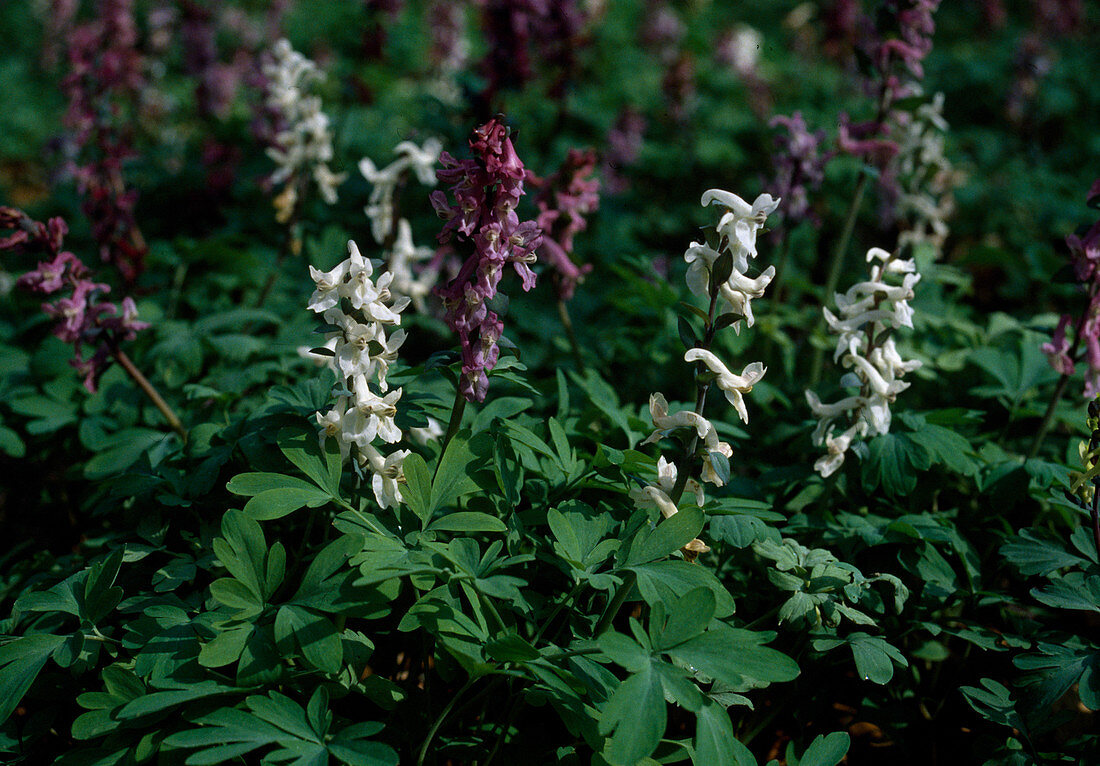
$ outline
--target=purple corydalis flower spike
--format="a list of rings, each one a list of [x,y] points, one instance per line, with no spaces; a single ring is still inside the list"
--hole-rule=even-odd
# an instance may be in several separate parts
[[[571,260],[574,235],[587,227],[587,216],[596,210],[599,204],[599,179],[592,177],[598,159],[593,149],[570,149],[563,163],[553,175],[545,179],[540,179],[529,172],[527,181],[541,190],[536,203],[539,209],[537,224],[543,233],[540,254],[544,255],[557,274],[555,280],[560,300],[567,301],[571,298],[577,285],[592,268],[590,264],[578,266]]]
[[[0,207],[0,230],[8,229],[24,236],[10,235],[0,239],[0,249],[36,250],[47,255],[49,259],[39,262],[35,269],[20,276],[15,282],[18,287],[40,294],[54,295],[68,288],[72,291],[40,306],[44,313],[57,321],[53,333],[64,342],[72,344],[74,349],[73,365],[83,374],[85,387],[94,394],[99,379],[110,363],[121,342],[133,340],[138,332],[147,328],[149,324],[137,320],[137,309],[132,299],[126,296],[121,303],[121,311],[114,303],[102,302],[97,299],[111,290],[109,286],[88,280],[89,269],[73,253],[61,250],[67,227],[63,219],[54,217],[44,224],[33,220],[17,209]],[[84,344],[94,345],[96,350],[87,360],[83,355]]]
[[[474,131],[468,141],[475,158],[459,160],[444,152],[440,159],[444,167],[436,173],[440,181],[449,185],[455,203],[449,203],[447,193],[439,190],[431,195],[432,204],[445,223],[438,240],[445,244],[454,238],[472,243],[475,250],[466,260],[455,278],[436,291],[446,310],[445,320],[460,337],[463,362],[460,390],[469,401],[483,401],[488,387],[487,371],[494,367],[499,356],[497,343],[503,330],[503,320],[486,305],[495,295],[505,265],[510,263],[521,277],[524,291],[530,290],[535,284],[535,275],[529,267],[543,236],[534,221],[520,222],[515,208],[524,192],[525,169],[502,122],[496,117]]]

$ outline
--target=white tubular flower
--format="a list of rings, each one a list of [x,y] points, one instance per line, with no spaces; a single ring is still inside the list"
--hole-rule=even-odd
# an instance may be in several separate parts
[[[342,437],[347,414],[348,401],[347,397],[339,397],[331,410],[323,415],[319,411],[315,416],[320,428],[319,438],[323,450],[325,440],[329,438],[335,438],[340,448],[342,459],[346,459],[350,449],[347,443]]]
[[[733,193],[717,189],[710,189],[702,195],[701,204],[705,206],[716,203],[726,208],[718,224],[718,232],[730,240],[731,246],[735,241],[743,251],[734,255],[735,267],[742,271],[748,266],[743,257],[756,257],[756,238],[766,219],[778,206],[779,201],[768,194],[760,194],[751,206],[741,198]],[[739,263],[739,255],[742,259]]]
[[[654,443],[678,428],[691,428],[695,429],[699,438],[705,438],[709,432],[713,430],[713,426],[706,419],[692,411],[681,411],[670,415],[668,411],[668,403],[663,394],[658,392],[651,395],[650,400],[650,410],[652,421],[656,429],[642,444]]]
[[[359,171],[372,186],[367,206],[363,209],[372,224],[372,235],[378,244],[384,244],[393,231],[394,219],[394,193],[404,174],[411,169],[422,185],[436,186],[435,168],[442,150],[442,144],[438,139],[430,138],[420,147],[410,141],[402,141],[394,148],[399,157],[384,168],[378,168],[370,158],[363,158],[359,164]]]
[[[757,257],[756,238],[767,217],[776,207],[779,200],[762,193],[751,206],[736,194],[712,188],[703,194],[702,201],[703,206],[716,203],[726,208],[716,228],[721,237],[721,245],[733,258],[733,267],[729,278],[719,286],[719,293],[727,310],[745,317],[747,326],[752,327],[754,323],[751,300],[762,296],[775,275],[774,267],[770,266],[755,278],[748,277],[749,259]],[[689,265],[686,279],[690,290],[699,297],[709,298],[711,272],[721,253],[708,245],[700,243],[692,243],[683,256]],[[734,324],[735,331],[739,332],[739,325]]]
[[[430,294],[438,278],[438,268],[424,267],[419,277],[414,274],[413,265],[427,261],[435,254],[432,248],[415,246],[412,240],[411,227],[408,221],[403,218],[398,221],[397,234],[392,246],[388,261],[390,272],[394,275],[391,289],[395,294],[409,297],[418,311],[423,312],[425,298]]]
[[[351,265],[346,259],[329,272],[323,272],[309,265],[310,274],[317,288],[311,297],[307,307],[316,313],[322,313],[337,306],[340,298],[339,291]]]
[[[907,301],[913,297],[913,288],[920,278],[913,261],[900,259],[880,248],[871,248],[866,257],[871,266],[869,280],[856,284],[845,293],[836,295],[838,315],[824,307],[823,313],[830,329],[838,338],[833,360],[852,370],[841,378],[841,385],[860,388],[859,394],[846,397],[831,404],[823,404],[814,392],[806,391],[806,399],[818,423],[812,436],[813,444],[826,447],[827,454],[815,462],[815,470],[825,478],[840,467],[852,442],[869,434],[883,435],[889,432],[891,421],[890,405],[910,384],[900,378],[922,365],[918,360],[903,361],[891,336],[879,341],[884,330],[912,326],[913,312]],[[901,285],[886,283],[886,275],[901,275]],[[839,435],[833,435],[837,422],[851,424]]]
[[[951,190],[960,183],[961,175],[955,170],[945,154],[945,135],[949,127],[942,115],[944,98],[942,93],[937,93],[931,102],[918,106],[915,119],[903,127],[899,142],[899,151],[895,159],[901,194],[896,205],[896,214],[904,224],[899,239],[899,247],[929,244],[938,255],[949,232],[947,220],[954,213],[955,205]]]
[[[410,452],[406,450],[398,450],[385,457],[373,446],[369,445],[359,450],[359,463],[372,473],[372,487],[377,501],[382,508],[396,507],[403,499],[400,490],[400,485],[406,482],[403,473],[403,462]]]
[[[715,384],[721,389],[744,423],[748,423],[748,413],[743,398],[743,394],[750,392],[753,386],[763,378],[766,371],[761,362],[754,362],[746,366],[740,375],[733,374],[716,355],[706,349],[694,348],[686,352],[684,358],[686,362],[702,362],[712,373],[716,374]]]
[[[376,436],[386,443],[397,443],[403,435],[394,422],[397,410],[396,405],[402,394],[402,390],[398,388],[382,397],[375,394],[369,389],[365,376],[356,376],[353,386],[355,395],[354,404],[348,411],[343,428],[342,438],[362,448],[371,443]]]
[[[311,81],[321,79],[315,63],[293,50],[288,41],[281,39],[273,47],[273,62],[264,66],[263,70],[267,80],[267,105],[278,112],[284,127],[275,137],[274,146],[267,148],[267,155],[278,165],[271,178],[272,183],[279,184],[305,174],[312,177],[323,199],[330,205],[337,201],[336,189],[347,175],[333,173],[326,165],[333,158],[332,139],[328,117],[322,112],[320,99],[314,96],[305,96],[303,90]],[[298,199],[292,184],[279,197],[280,203],[279,218],[285,223]]]
[[[666,496],[674,490],[678,473],[675,464],[667,462],[664,456],[659,456],[657,465],[658,479],[657,484],[642,488],[631,488],[628,493],[637,508],[661,507],[659,503],[655,503],[654,497],[645,491],[646,489],[655,488]],[[705,497],[702,486],[695,480],[689,478],[685,484],[685,491],[695,495],[697,505],[702,506],[705,501]]]
[[[718,440],[716,432],[712,430],[704,444],[705,450],[702,468],[701,477],[704,482],[720,487],[725,485],[725,481],[715,467],[713,453],[723,454],[727,459],[732,458],[732,447],[727,443]]]
[[[404,482],[402,467],[407,450],[398,450],[384,457],[372,443],[377,440],[394,445],[404,437],[394,420],[402,393],[400,387],[389,392],[387,375],[407,334],[399,329],[388,336],[386,327],[400,322],[400,311],[409,303],[406,297],[388,306],[385,302],[391,299],[387,286],[394,276],[386,271],[375,283],[372,264],[362,256],[354,242],[348,242],[348,259],[328,273],[310,268],[317,288],[310,301],[311,310],[322,314],[326,323],[340,330],[326,333],[327,341],[334,352],[331,363],[343,380],[336,388],[337,404],[329,413],[316,415],[321,430],[320,439],[336,438],[345,460],[355,446],[357,471],[369,473],[375,497],[382,507],[392,507],[401,502],[400,484]]]
[[[411,427],[409,430],[410,437],[417,443],[423,446],[436,441],[444,435],[444,430],[441,424],[433,418],[428,417],[426,426],[419,427]]]

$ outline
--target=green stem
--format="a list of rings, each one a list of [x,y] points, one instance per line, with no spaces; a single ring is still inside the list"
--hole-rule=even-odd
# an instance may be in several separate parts
[[[1100,481],[1094,481],[1094,490],[1093,501],[1091,507],[1091,516],[1093,528],[1092,530],[1098,559],[1100,559]]]
[[[441,447],[440,454],[440,458],[435,470],[435,474],[438,474],[439,467],[442,463],[442,457],[445,452],[450,442],[459,430],[466,406],[466,399],[462,393],[457,380],[455,398],[452,408],[449,423]]]
[[[823,293],[823,302],[828,303],[836,290],[846,255],[866,190],[869,176],[861,172],[838,244],[832,256]],[[811,368],[810,387],[817,385],[820,381],[826,348],[820,347],[815,349]],[[823,314],[819,319],[817,324],[819,328],[824,322]]]
[[[532,644],[537,644],[540,639],[566,604],[576,597],[583,588],[586,583],[582,582],[578,582],[574,587],[555,607],[539,629],[532,640]]]
[[[297,186],[297,196],[287,221],[283,245],[276,257],[275,269],[270,273],[259,295],[254,308],[259,309],[264,305],[277,279],[280,268],[287,256],[297,254],[301,246],[300,240],[296,233],[304,190],[298,176],[288,182]]]
[[[139,371],[127,355],[120,349],[112,348],[111,352],[115,359],[146,395],[166,419],[169,425],[180,437],[186,445],[188,434],[179,418],[144,375]]]
[[[419,751],[417,761],[417,766],[422,766],[427,755],[431,742],[448,715],[465,692],[476,682],[477,678],[470,678],[455,694],[434,721]]]
[[[669,496],[674,505],[678,505],[686,486],[697,447],[699,439],[697,431],[693,430],[688,447],[677,463],[677,478],[672,492]],[[708,311],[708,315],[702,348],[709,351],[716,333],[715,323],[718,295],[716,291],[711,297]],[[709,383],[697,383],[697,396],[694,411],[697,415],[702,416],[704,411],[706,395],[709,389]],[[696,364],[697,368],[701,366],[701,362]]]
[[[1071,378],[1071,374],[1063,374],[1058,382],[1028,453],[1026,460],[1030,460],[1036,457],[1048,432],[1052,425],[1056,408]],[[1074,341],[1068,352],[1068,357],[1072,360],[1075,368],[1078,360],[1077,354],[1084,327],[1088,317],[1088,312],[1083,312],[1076,325],[1074,335]],[[1090,305],[1093,296],[1090,290]]]
[[[635,587],[637,577],[633,571],[627,571],[617,591],[605,609],[594,631],[593,638],[598,637],[609,628],[618,612]]]
[[[580,346],[578,341],[567,305],[564,300],[559,298],[558,303],[558,311],[560,319],[568,337],[579,373],[584,374],[585,366]]]

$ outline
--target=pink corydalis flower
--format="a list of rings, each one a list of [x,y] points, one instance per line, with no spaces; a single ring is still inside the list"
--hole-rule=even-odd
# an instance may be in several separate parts
[[[1085,360],[1087,367],[1085,377],[1085,397],[1091,397],[1100,392],[1100,270],[1096,267],[1100,259],[1100,220],[1092,225],[1067,237],[1066,241],[1076,277],[1089,295],[1088,305],[1082,313],[1076,317],[1066,314],[1062,316],[1051,340],[1042,345],[1041,349],[1054,369],[1065,377],[1075,373],[1077,361]],[[1086,196],[1087,203],[1093,204],[1100,189],[1100,179],[1096,180]],[[1071,326],[1075,329],[1072,343],[1067,332]]]
[[[473,243],[474,252],[466,258],[456,278],[435,291],[444,303],[446,323],[459,335],[463,362],[460,390],[468,401],[483,401],[488,389],[487,372],[495,366],[499,356],[497,344],[503,330],[503,321],[486,303],[495,297],[505,265],[511,264],[521,278],[523,289],[528,292],[535,284],[535,274],[530,268],[543,235],[534,221],[520,221],[515,209],[524,191],[525,169],[501,120],[494,118],[474,131],[468,143],[475,157],[459,161],[445,151],[440,158],[443,168],[436,173],[440,181],[449,185],[455,203],[450,202],[445,191],[432,192],[431,201],[439,216],[446,222],[438,238],[443,245],[454,239]]]
[[[776,150],[773,159],[776,175],[775,181],[769,186],[783,202],[781,211],[788,226],[792,226],[804,220],[810,220],[816,228],[821,223],[810,207],[809,194],[819,189],[824,179],[825,166],[837,154],[833,151],[822,152],[822,146],[825,140],[825,132],[821,130],[810,133],[800,111],[795,111],[791,116],[779,115],[769,120],[769,127],[783,127],[786,132],[775,136]]]
[[[53,334],[63,341],[73,345],[75,356],[71,363],[83,376],[86,389],[93,393],[121,343],[133,340],[138,332],[147,328],[149,324],[137,320],[137,309],[131,297],[124,298],[120,307],[98,299],[110,291],[109,286],[88,280],[89,269],[73,253],[61,250],[67,227],[63,219],[55,218],[44,224],[32,220],[22,212],[12,208],[0,208],[0,229],[15,229],[17,233],[0,239],[0,250],[37,250],[47,254],[48,259],[39,262],[35,269],[22,275],[16,282],[18,287],[44,295],[55,295],[68,288],[72,291],[40,306],[46,315],[56,320]],[[84,359],[83,351],[85,345],[95,346],[92,355]]]
[[[555,271],[555,281],[560,300],[567,301],[573,296],[576,286],[592,268],[591,264],[579,266],[572,261],[574,235],[587,228],[587,216],[596,210],[599,204],[599,180],[593,176],[597,162],[595,150],[570,149],[565,160],[554,174],[542,180],[528,171],[527,181],[541,191],[536,202],[540,212],[535,223],[544,232],[539,254],[545,256]]]
[[[77,160],[73,172],[83,198],[83,211],[89,220],[103,260],[114,265],[129,285],[144,271],[147,248],[134,216],[137,193],[126,188],[122,173],[123,162],[133,155],[131,124],[140,107],[146,82],[144,74],[145,60],[137,47],[138,33],[131,0],[99,0],[94,18],[72,29],[68,39],[69,71],[61,86],[69,102],[64,123],[76,148]]]
[[[1076,366],[1069,355],[1071,346],[1066,331],[1072,321],[1071,315],[1062,315],[1051,341],[1044,343],[1041,348],[1053,368],[1062,375],[1072,375]]]

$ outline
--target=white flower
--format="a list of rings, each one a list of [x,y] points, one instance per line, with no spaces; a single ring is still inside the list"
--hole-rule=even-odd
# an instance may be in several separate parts
[[[409,436],[417,443],[424,446],[437,440],[444,435],[444,430],[441,424],[433,418],[428,417],[426,426],[419,427],[413,427],[409,428]]]
[[[267,105],[278,112],[285,127],[275,137],[275,145],[267,149],[267,155],[278,165],[271,177],[271,183],[279,184],[307,172],[312,177],[326,203],[333,204],[337,201],[336,187],[345,179],[346,175],[333,173],[325,164],[333,158],[332,140],[328,117],[322,112],[320,98],[305,95],[303,90],[311,81],[321,79],[316,65],[301,54],[293,50],[288,41],[281,39],[273,47],[273,62],[263,67],[267,81]],[[280,197],[279,219],[285,223],[298,199],[292,183]]]
[[[435,168],[442,150],[442,144],[438,139],[430,138],[420,147],[410,141],[402,141],[394,148],[399,157],[384,168],[378,168],[370,158],[360,159],[359,169],[364,178],[373,186],[364,212],[371,221],[372,235],[378,244],[384,244],[393,231],[394,203],[394,192],[402,177],[411,168],[422,185],[431,186],[436,184]]]
[[[356,444],[361,448],[371,443],[377,436],[387,443],[395,443],[401,440],[402,434],[394,421],[397,412],[396,405],[403,391],[399,388],[381,397],[370,390],[366,376],[358,375],[353,380],[354,404],[348,411],[343,424],[342,439]]]
[[[727,442],[718,441],[716,431],[708,434],[709,438],[704,443],[705,450],[701,475],[703,481],[720,487],[725,485],[725,481],[714,465],[714,453],[720,453],[728,459],[732,457],[732,448]]]
[[[774,210],[779,201],[764,193],[751,206],[735,194],[712,188],[703,194],[702,201],[704,206],[715,202],[727,208],[720,218],[718,229],[721,239],[720,245],[729,253],[733,260],[731,274],[718,288],[727,310],[744,316],[749,327],[755,323],[750,300],[762,296],[775,275],[775,268],[770,266],[755,278],[747,276],[748,258],[756,258],[756,237],[768,214]],[[689,265],[686,280],[692,294],[709,299],[711,273],[721,253],[708,245],[701,243],[692,243],[683,256]],[[739,333],[739,324],[735,323],[734,328]]]
[[[410,452],[409,450],[398,450],[384,457],[372,445],[368,445],[359,451],[359,460],[372,474],[372,487],[377,501],[381,507],[386,508],[396,507],[403,499],[400,490],[400,484],[406,483],[403,473],[403,462]]]
[[[698,361],[703,363],[710,371],[717,375],[715,383],[724,393],[727,399],[737,412],[743,422],[748,423],[748,413],[743,398],[743,394],[750,392],[753,386],[763,378],[766,371],[761,362],[754,362],[746,366],[740,375],[733,374],[716,355],[706,349],[694,348],[686,352],[684,358],[689,363]]]
[[[429,260],[435,254],[431,247],[416,247],[412,240],[411,227],[408,221],[403,218],[398,221],[397,235],[391,249],[388,262],[389,270],[394,275],[391,288],[395,294],[409,297],[419,312],[424,310],[424,300],[431,292],[438,278],[438,268],[425,268],[418,279],[413,271],[412,264]]]
[[[329,438],[337,439],[342,458],[346,459],[350,448],[342,437],[344,425],[346,421],[348,401],[347,397],[339,397],[331,410],[323,415],[318,412],[315,416],[321,429],[319,436],[320,442],[323,450],[325,440]]]
[[[316,285],[316,289],[309,301],[308,308],[317,313],[321,313],[337,306],[340,298],[339,291],[349,269],[349,261],[345,260],[328,272],[323,272],[312,266],[309,267],[310,273]]]
[[[741,247],[741,252],[734,252],[735,268],[744,272],[748,266],[744,256],[755,258],[757,254],[756,247],[756,238],[766,219],[777,208],[779,200],[768,194],[761,194],[756,198],[751,206],[741,198],[733,193],[717,189],[710,189],[703,193],[701,203],[704,207],[715,202],[727,209],[721,217],[717,227],[718,233],[728,238],[731,243],[735,242]]]
[[[830,330],[838,336],[834,360],[852,370],[841,377],[841,385],[859,388],[859,394],[825,405],[809,390],[805,397],[818,422],[812,437],[814,444],[827,447],[827,455],[816,461],[815,468],[824,478],[839,469],[853,440],[871,434],[885,434],[889,432],[892,417],[890,407],[900,393],[910,386],[900,378],[921,366],[918,360],[904,361],[899,354],[893,336],[879,341],[884,330],[912,326],[912,310],[907,301],[913,297],[913,288],[920,278],[913,261],[900,259],[880,248],[870,248],[866,260],[871,264],[870,279],[856,284],[845,293],[835,295],[839,316],[824,307],[823,313]],[[838,436],[833,434],[836,424],[843,419],[849,426]],[[901,276],[901,285],[895,285],[885,281],[887,275]]]
[[[651,395],[650,400],[650,410],[652,421],[656,429],[642,444],[646,444],[656,442],[677,428],[691,428],[695,429],[699,438],[705,438],[709,432],[713,430],[713,426],[703,417],[692,411],[681,411],[670,415],[668,411],[668,404],[663,394],[658,392]]]
[[[657,466],[658,480],[656,485],[651,485],[667,496],[674,489],[677,478],[677,469],[675,464],[667,462],[664,456],[659,456]],[[646,488],[631,488],[628,493],[637,508],[659,507],[655,502],[653,496],[645,491]],[[685,491],[695,494],[697,505],[702,506],[705,500],[702,486],[695,480],[689,478],[685,484]]]

